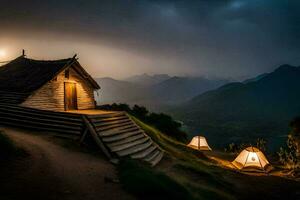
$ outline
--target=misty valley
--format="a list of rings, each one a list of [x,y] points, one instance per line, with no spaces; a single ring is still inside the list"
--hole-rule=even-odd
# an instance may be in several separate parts
[[[213,147],[222,149],[232,142],[237,143],[250,143],[254,144],[259,137],[266,140],[269,153],[278,151],[280,147],[285,146],[286,140],[289,130],[289,122],[300,114],[299,96],[300,92],[299,84],[300,68],[288,65],[282,65],[271,71],[250,79],[247,79],[241,82],[233,82],[229,80],[222,80],[218,79],[212,80],[201,77],[197,78],[193,77],[171,77],[167,75],[149,75],[145,74],[128,78],[124,80],[117,80],[110,78],[100,78],[96,79],[101,86],[102,93],[96,97],[97,102],[102,104],[123,103],[144,106],[152,111],[158,112],[163,112],[171,115],[177,120],[183,122],[183,128],[188,134],[189,138],[200,133],[206,136],[209,140],[213,142]]]

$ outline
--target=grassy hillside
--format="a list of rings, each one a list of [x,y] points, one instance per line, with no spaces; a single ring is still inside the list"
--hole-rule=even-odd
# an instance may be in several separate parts
[[[157,173],[162,173],[170,178],[182,187],[187,190],[190,196],[195,199],[232,199],[230,185],[224,180],[220,179],[220,172],[218,167],[214,164],[209,161],[205,155],[188,147],[184,144],[173,139],[167,136],[156,129],[142,122],[136,118],[132,117],[135,122],[141,127],[142,127],[149,136],[166,151],[165,159],[157,169],[156,168]],[[199,178],[201,180],[195,182],[195,177]],[[149,169],[150,171],[155,170],[153,169]]]
[[[294,199],[298,197],[295,191],[300,187],[300,183],[281,178],[269,176],[250,176],[226,169],[221,167],[217,164],[210,160],[202,153],[189,148],[184,144],[176,141],[167,136],[150,126],[133,117],[132,117],[135,122],[144,129],[146,133],[166,151],[166,156],[156,168],[150,168],[149,166],[135,163],[125,163],[120,170],[120,179],[126,189],[138,196],[143,194],[152,198],[161,199],[182,199],[182,195],[187,199],[249,199],[253,198],[258,199],[279,199],[280,196],[284,195],[288,198]],[[276,188],[282,188],[278,191]],[[139,189],[135,190],[135,186]],[[161,195],[162,191],[165,194]]]

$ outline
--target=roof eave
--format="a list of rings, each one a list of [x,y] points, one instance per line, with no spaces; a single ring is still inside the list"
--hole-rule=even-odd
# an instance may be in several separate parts
[[[83,73],[84,75],[83,77],[93,86],[95,90],[101,89],[101,87],[99,85],[92,77],[81,65],[78,61],[77,58],[73,64],[75,64],[82,72],[78,72],[82,74]]]

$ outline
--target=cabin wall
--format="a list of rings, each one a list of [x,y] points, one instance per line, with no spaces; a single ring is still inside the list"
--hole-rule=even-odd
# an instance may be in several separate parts
[[[21,104],[22,106],[34,108],[46,110],[60,111],[64,111],[64,72],[62,72],[54,79],[46,83],[46,84],[36,91],[30,96]]]
[[[75,82],[76,84],[77,95],[77,99],[78,109],[94,109],[95,107],[94,91],[92,86],[88,83],[77,73],[71,68],[70,71],[70,76],[69,81],[71,82]]]
[[[64,94],[64,82],[71,82],[76,83],[78,109],[91,109],[95,108],[94,94],[93,89],[84,79],[71,68],[70,67],[69,80],[65,79],[65,72],[61,72],[56,78],[50,81],[43,86],[26,99],[21,105],[27,107],[46,110],[57,111],[65,111]]]

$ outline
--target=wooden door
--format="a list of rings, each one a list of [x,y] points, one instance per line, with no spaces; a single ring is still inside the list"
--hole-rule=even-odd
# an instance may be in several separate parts
[[[65,82],[64,88],[65,92],[65,110],[76,110],[77,108],[77,97],[76,84],[74,83]]]

